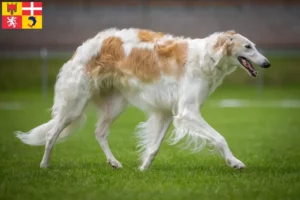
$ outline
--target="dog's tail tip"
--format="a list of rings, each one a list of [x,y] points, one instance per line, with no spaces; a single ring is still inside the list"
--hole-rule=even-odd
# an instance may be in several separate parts
[[[39,146],[44,144],[44,141],[38,140],[37,140],[30,135],[29,133],[25,133],[20,131],[15,131],[14,133],[16,137],[20,139],[22,143],[23,142],[25,144],[31,145],[34,146]]]
[[[54,124],[55,123],[54,120],[51,120],[46,123],[41,125],[40,125],[26,133],[20,131],[16,131],[15,133],[16,137],[20,139],[23,143],[34,146],[40,146],[45,144],[46,140],[46,135],[50,130]]]
[[[17,138],[18,138],[24,143],[28,145],[34,146],[38,146],[45,145],[46,143],[47,133],[55,126],[56,122],[56,120],[52,119],[46,123],[39,126],[33,129],[26,133],[19,131],[14,132]],[[73,130],[77,128],[77,127],[82,128],[85,121],[85,119],[84,114],[77,119],[75,120],[69,125],[62,130],[58,138],[57,137],[57,142],[61,142],[73,133],[75,132],[71,130]]]

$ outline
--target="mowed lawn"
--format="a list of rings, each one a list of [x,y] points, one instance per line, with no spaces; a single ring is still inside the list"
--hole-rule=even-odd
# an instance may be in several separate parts
[[[40,91],[4,92],[0,95],[1,108],[0,113],[0,199],[128,199],[276,199],[300,199],[300,108],[276,107],[272,102],[276,100],[289,99],[300,100],[300,95],[297,87],[265,88],[263,96],[258,97],[256,88],[251,86],[239,87],[223,87],[219,89],[211,97],[205,105],[202,112],[205,119],[226,138],[234,154],[246,164],[247,168],[241,171],[237,171],[228,167],[220,156],[213,154],[207,149],[195,154],[183,149],[179,145],[169,146],[166,139],[170,136],[171,128],[161,149],[149,171],[141,172],[137,170],[139,163],[138,159],[139,155],[136,148],[137,142],[134,132],[135,126],[145,118],[143,113],[131,107],[113,124],[109,138],[110,146],[117,159],[121,161],[124,168],[120,170],[114,170],[107,163],[103,153],[94,137],[95,124],[97,119],[96,111],[91,105],[87,110],[87,121],[83,129],[63,143],[56,145],[53,152],[51,165],[50,169],[40,169],[39,164],[43,154],[44,147],[34,147],[23,144],[15,138],[13,132],[17,130],[27,131],[36,126],[49,120],[51,113],[47,110],[52,104],[51,95],[48,101],[42,101]],[[218,106],[216,101],[233,98],[259,101],[259,107],[222,108]]]

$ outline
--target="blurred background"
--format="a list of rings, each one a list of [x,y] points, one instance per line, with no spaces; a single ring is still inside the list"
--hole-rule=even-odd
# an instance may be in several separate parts
[[[0,30],[0,199],[131,199],[245,199],[300,199],[300,148],[299,144],[300,136],[300,0],[54,0],[43,1],[43,30]],[[196,38],[205,37],[214,32],[219,31],[233,30],[244,35],[257,44],[257,48],[270,60],[272,66],[267,69],[256,68],[259,72],[259,77],[251,78],[244,70],[238,69],[225,79],[224,83],[215,91],[202,108],[201,113],[208,122],[225,137],[236,156],[247,164],[245,172],[237,173],[225,165],[224,160],[208,151],[192,154],[188,151],[180,151],[180,145],[170,146],[164,143],[149,173],[139,173],[135,170],[138,165],[137,139],[133,133],[136,125],[145,119],[143,113],[131,107],[113,124],[109,138],[109,143],[113,153],[121,162],[125,168],[117,172],[111,170],[94,136],[95,127],[98,117],[95,108],[91,106],[86,110],[87,120],[81,134],[76,134],[64,143],[55,147],[50,170],[38,170],[44,147],[30,147],[21,143],[12,133],[17,130],[28,131],[40,124],[47,122],[50,118],[53,95],[53,87],[60,68],[72,55],[77,47],[100,31],[112,27],[123,28],[136,27]],[[72,198],[61,198],[69,195]]]
[[[102,30],[111,27],[124,28],[133,27],[150,29],[188,37],[201,38],[217,31],[224,31],[233,29],[249,38],[256,43],[258,48],[269,57],[273,67],[265,71],[260,70],[260,76],[254,80],[241,70],[238,71],[226,79],[225,84],[243,84],[259,86],[272,85],[278,86],[299,84],[300,80],[298,76],[300,72],[299,62],[300,48],[300,1],[294,0],[246,0],[242,1],[234,0],[108,0],[52,0],[43,2],[43,30],[1,30],[0,44],[1,48],[0,77],[0,90],[6,90],[32,88],[52,88],[59,69],[62,65],[72,54],[78,45]]]

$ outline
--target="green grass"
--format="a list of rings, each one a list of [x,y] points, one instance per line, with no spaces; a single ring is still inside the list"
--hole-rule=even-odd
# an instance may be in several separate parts
[[[244,171],[237,171],[228,167],[220,156],[212,154],[206,150],[193,155],[190,151],[180,149],[178,145],[170,147],[165,141],[150,170],[145,172],[139,172],[137,168],[139,163],[136,148],[137,140],[133,134],[136,124],[145,118],[142,112],[130,107],[115,123],[112,127],[109,141],[111,148],[117,159],[121,161],[124,168],[120,170],[114,170],[107,164],[104,156],[93,134],[96,121],[96,110],[90,106],[87,111],[88,119],[83,129],[63,143],[56,145],[52,155],[51,166],[48,170],[39,169],[39,164],[43,154],[43,147],[32,147],[23,144],[14,137],[13,132],[17,130],[27,131],[36,126],[49,120],[50,114],[46,109],[51,107],[52,101],[41,101],[41,96],[38,91],[2,92],[0,96],[0,102],[21,102],[22,109],[18,110],[0,110],[0,199],[131,199],[260,199],[300,199],[300,108],[221,108],[210,106],[211,100],[227,98],[237,98],[258,100],[266,103],[270,100],[283,99],[300,99],[300,94],[297,87],[266,88],[262,97],[258,98],[256,88],[249,86],[245,87],[222,87],[215,92],[204,107],[202,112],[205,119],[226,138],[234,154],[248,166]]]

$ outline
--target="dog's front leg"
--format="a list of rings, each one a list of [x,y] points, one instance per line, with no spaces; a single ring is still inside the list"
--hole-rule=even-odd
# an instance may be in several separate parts
[[[209,91],[208,87],[207,87],[205,81],[201,84],[195,84],[189,85],[189,89],[180,96],[182,96],[179,100],[178,108],[178,112],[174,119],[174,125],[175,129],[174,132],[175,136],[174,138],[176,142],[183,138],[184,136],[188,135],[191,140],[190,142],[196,141],[196,145],[198,140],[202,140],[201,144],[205,144],[205,142],[209,142],[215,146],[216,148],[225,159],[228,164],[232,167],[237,169],[241,169],[246,166],[232,154],[224,137],[215,130],[204,120],[199,111],[199,107],[204,101]],[[204,145],[195,146],[196,149],[204,147]]]
[[[210,136],[211,135],[210,139],[211,138],[217,149],[220,153],[225,159],[228,165],[229,165],[234,168],[239,169],[241,169],[245,167],[245,165],[239,160],[234,156],[229,147],[224,137],[221,135],[214,129],[201,117],[199,120],[201,120],[200,121],[199,125],[209,132]]]

